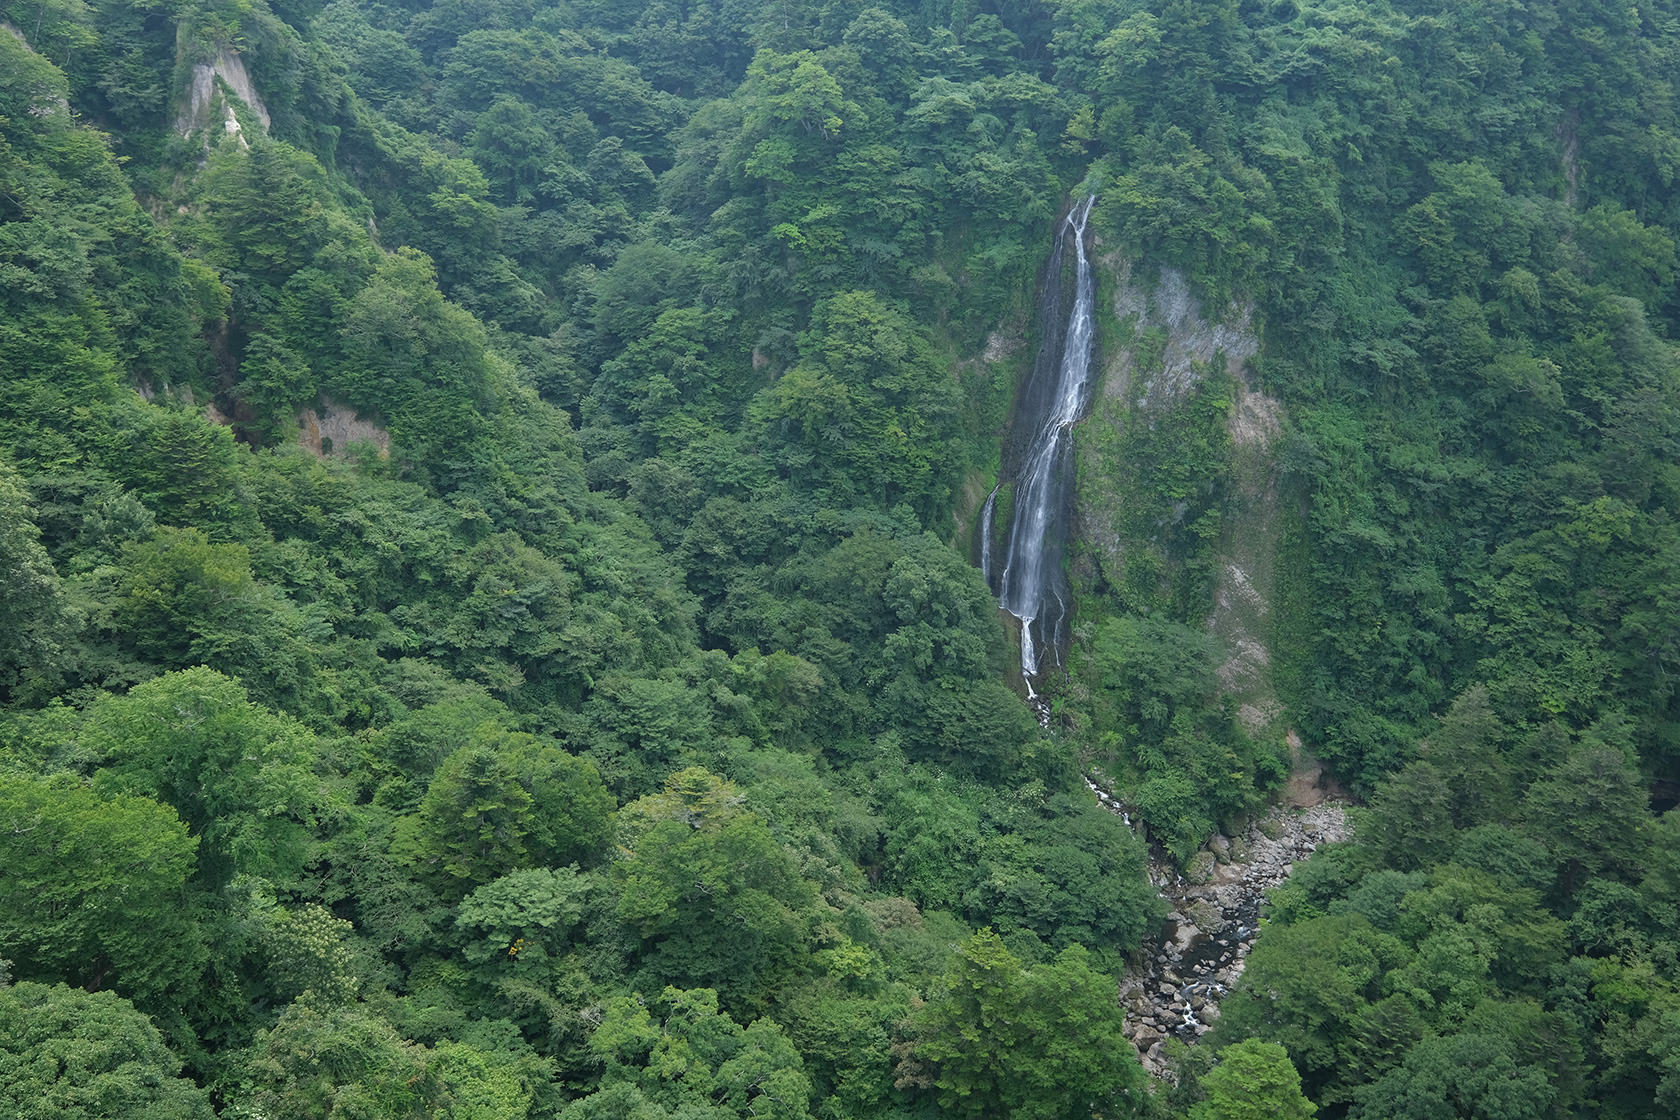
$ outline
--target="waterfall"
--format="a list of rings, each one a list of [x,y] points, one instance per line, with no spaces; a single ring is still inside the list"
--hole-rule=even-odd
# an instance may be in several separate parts
[[[980,547],[982,575],[989,589],[993,586],[992,540],[994,527],[995,503],[1001,484],[994,486],[983,505],[980,516],[980,526],[981,540]]]
[[[1072,483],[1072,427],[1086,408],[1094,327],[1094,283],[1084,244],[1086,225],[1094,199],[1087,199],[1070,213],[1059,233],[1048,271],[1040,324],[1047,337],[1017,415],[1017,424],[1028,422],[1030,436],[1017,473],[1000,593],[1001,606],[1021,621],[1022,674],[1029,679],[1039,673],[1041,652],[1046,646],[1056,655],[1065,624],[1069,593],[1061,562]],[[1074,298],[1064,332],[1058,336],[1053,322],[1060,305],[1062,239],[1070,235],[1076,254]]]

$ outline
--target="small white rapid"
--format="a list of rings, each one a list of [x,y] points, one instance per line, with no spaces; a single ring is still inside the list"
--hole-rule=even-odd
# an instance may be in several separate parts
[[[1074,297],[1053,382],[1028,395],[1041,413],[1036,417],[1021,416],[1035,424],[1015,482],[1000,591],[1000,605],[1021,621],[1021,658],[1023,677],[1037,677],[1044,648],[1055,654],[1057,637],[1064,623],[1068,604],[1065,579],[1060,568],[1072,482],[1072,426],[1081,418],[1087,405],[1094,329],[1094,282],[1085,247],[1085,230],[1094,199],[1088,198],[1072,210],[1058,236],[1071,236],[1076,254]],[[990,576],[989,540],[982,543],[982,561]]]

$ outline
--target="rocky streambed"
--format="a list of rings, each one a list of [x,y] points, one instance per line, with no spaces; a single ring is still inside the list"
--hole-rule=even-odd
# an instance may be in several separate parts
[[[1126,1011],[1126,1034],[1136,1047],[1143,1065],[1156,1077],[1169,1074],[1162,1051],[1167,1040],[1175,1037],[1193,1043],[1219,1019],[1219,1003],[1241,975],[1257,932],[1260,905],[1266,890],[1288,878],[1293,864],[1308,857],[1318,846],[1347,838],[1345,806],[1338,801],[1324,801],[1307,807],[1276,807],[1235,837],[1215,836],[1182,874],[1156,852],[1150,860],[1149,875],[1172,909],[1155,950],[1123,976],[1118,995]],[[1120,802],[1093,786],[1104,806],[1130,820]]]

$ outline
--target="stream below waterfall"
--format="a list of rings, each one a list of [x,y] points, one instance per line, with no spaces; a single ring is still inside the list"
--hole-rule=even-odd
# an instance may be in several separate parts
[[[1319,846],[1347,838],[1346,804],[1328,800],[1298,809],[1277,806],[1232,837],[1214,836],[1201,857],[1181,873],[1163,851],[1152,851],[1146,873],[1170,909],[1159,942],[1140,953],[1121,980],[1117,994],[1126,1014],[1124,1034],[1135,1046],[1144,1068],[1157,1077],[1171,1079],[1174,1074],[1163,1048],[1169,1038],[1194,1043],[1220,1018],[1220,1002],[1239,981],[1258,933],[1265,892],[1287,879],[1296,863],[1310,856]],[[1122,804],[1099,787],[1090,785],[1101,805],[1132,823]]]

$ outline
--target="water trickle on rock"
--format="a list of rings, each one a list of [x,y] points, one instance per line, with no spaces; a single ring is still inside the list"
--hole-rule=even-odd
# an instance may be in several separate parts
[[[1017,427],[1029,440],[1018,462],[1000,593],[1001,606],[1021,621],[1021,659],[1023,676],[1029,680],[1040,672],[1040,661],[1046,650],[1059,661],[1070,595],[1062,565],[1074,470],[1072,428],[1088,409],[1094,322],[1094,281],[1085,246],[1086,227],[1094,198],[1076,205],[1060,228],[1048,270],[1039,316],[1045,339],[1017,413]],[[1060,316],[1063,244],[1071,239],[1076,255],[1073,302],[1061,331]],[[989,577],[989,539],[983,542],[982,563]],[[991,498],[983,521],[990,522]]]

